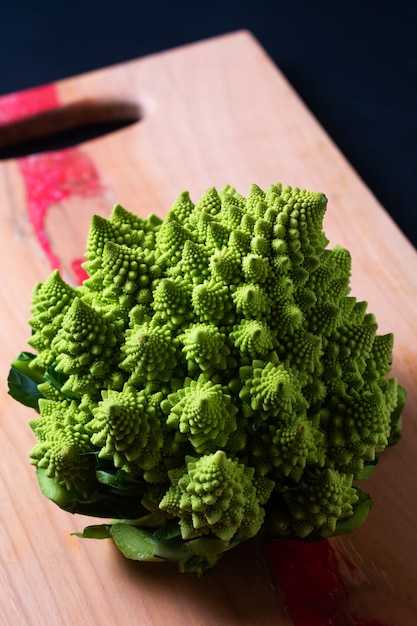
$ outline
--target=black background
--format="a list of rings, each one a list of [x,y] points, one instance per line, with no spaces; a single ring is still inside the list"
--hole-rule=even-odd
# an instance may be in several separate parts
[[[244,28],[250,30],[286,76],[325,129],[410,240],[417,246],[417,206],[416,202],[417,156],[417,2],[413,0],[386,1],[356,0],[344,2],[319,0],[258,1],[161,2],[107,1],[74,0],[69,2],[26,1],[3,5],[0,16],[0,94],[31,87],[202,39]]]

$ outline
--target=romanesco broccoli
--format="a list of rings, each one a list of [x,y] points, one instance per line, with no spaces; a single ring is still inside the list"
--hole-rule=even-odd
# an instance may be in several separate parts
[[[213,566],[222,553],[248,538],[269,539],[287,536],[310,541],[355,529],[365,518],[372,501],[357,484],[372,472],[381,452],[399,437],[401,411],[406,394],[395,378],[390,378],[393,335],[378,335],[376,318],[350,294],[351,257],[342,246],[329,247],[322,225],[327,203],[325,195],[275,184],[264,190],[253,184],[246,199],[229,185],[220,191],[210,187],[196,205],[184,191],[162,221],[154,215],[141,219],[117,204],[109,218],[93,217],[86,247],[86,281],[76,288],[65,283],[57,271],[34,289],[30,325],[33,331],[28,343],[37,354],[24,353],[14,362],[9,378],[10,394],[41,414],[29,422],[38,440],[30,454],[43,493],[66,510],[115,520],[86,528],[82,537],[111,537],[128,558],[178,561],[181,570],[202,572]]]

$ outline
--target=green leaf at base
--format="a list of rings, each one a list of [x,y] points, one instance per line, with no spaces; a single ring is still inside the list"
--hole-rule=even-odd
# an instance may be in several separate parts
[[[55,482],[55,480],[47,475],[44,469],[37,467],[36,472],[39,484],[42,494],[66,511],[94,517],[107,518],[114,518],[125,519],[129,514],[138,515],[142,515],[148,512],[141,504],[140,500],[135,496],[130,496],[129,493],[126,497],[111,489],[97,483],[97,489],[92,490],[90,494],[87,496],[75,490],[70,490]]]
[[[39,383],[44,382],[44,377],[34,370],[30,368],[30,363],[36,356],[27,352],[21,352],[13,362],[8,377],[9,395],[22,404],[39,411],[38,403],[39,399],[43,397],[38,388]]]
[[[122,523],[115,523],[111,525],[110,533],[114,542],[118,548],[126,558],[135,560],[148,561],[160,561],[164,559],[155,556],[155,544],[152,540],[152,533],[143,529]]]
[[[71,533],[75,536],[82,538],[103,539],[107,539],[112,537],[110,531],[111,525],[107,524],[102,524],[100,525],[93,525],[85,527],[83,532],[79,533]]]
[[[124,520],[101,525],[86,527],[83,533],[74,533],[78,537],[102,539],[112,538],[115,545],[125,557],[132,560],[156,562],[166,561],[176,563],[181,572],[194,572],[200,575],[212,568],[224,553],[243,541],[241,537],[226,542],[209,536],[201,537],[188,541],[182,540],[178,527],[176,531],[168,521],[167,525],[169,529],[164,534],[163,529],[139,526],[140,520]]]

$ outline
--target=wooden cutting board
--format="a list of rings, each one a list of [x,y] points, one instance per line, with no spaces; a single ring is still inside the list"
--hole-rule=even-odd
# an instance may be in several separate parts
[[[417,419],[417,254],[253,37],[241,31],[0,98],[0,147],[31,135],[98,118],[141,117],[139,121],[113,133],[69,149],[0,161],[0,245],[2,261],[0,440],[0,494],[2,530],[0,534],[0,623],[15,626],[88,624],[199,625],[276,625],[317,626],[325,624],[399,626],[415,625],[417,618]],[[59,265],[66,279],[76,282],[91,214],[107,215],[116,201],[143,216],[153,211],[163,217],[180,191],[188,189],[195,201],[211,185],[220,188],[229,183],[245,195],[252,183],[265,187],[277,182],[324,192],[329,200],[325,228],[331,243],[348,247],[353,257],[352,295],[369,301],[369,309],[376,314],[381,332],[395,332],[394,373],[408,392],[402,441],[384,454],[377,471],[366,485],[376,502],[365,525],[352,535],[331,540],[316,551],[292,552],[292,546],[276,545],[269,552],[247,545],[225,556],[212,574],[202,578],[178,574],[171,565],[141,564],[122,560],[109,542],[85,541],[70,535],[90,521],[65,513],[41,496],[27,456],[35,441],[26,421],[33,415],[6,395],[9,363],[26,344],[32,286],[48,277],[52,265]],[[293,568],[300,568],[298,584]]]

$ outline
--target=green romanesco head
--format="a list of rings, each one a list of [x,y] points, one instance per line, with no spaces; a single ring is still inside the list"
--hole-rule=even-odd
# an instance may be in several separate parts
[[[357,481],[369,473],[388,444],[392,430],[391,417],[398,408],[400,387],[390,375],[394,336],[379,335],[375,316],[350,294],[351,256],[342,246],[330,247],[322,226],[328,200],[323,194],[275,184],[264,190],[253,184],[245,198],[231,187],[208,189],[196,205],[185,191],[174,202],[164,221],[152,215],[143,220],[117,204],[109,218],[92,218],[84,267],[89,276],[78,288],[67,285],[56,271],[34,290],[31,325],[33,333],[29,343],[37,352],[29,366],[40,380],[40,417],[31,421],[37,440],[30,459],[62,488],[79,494],[81,509],[95,514],[113,509],[115,517],[129,518],[129,507],[141,507],[157,520],[159,536],[177,525],[184,542],[204,536],[226,543],[254,536],[273,526],[275,535],[309,538],[332,535],[350,518],[356,520],[358,507],[363,501]]]
[[[39,468],[43,469],[48,477],[53,479],[56,483],[69,491],[74,490],[88,497],[94,486],[94,459],[90,454],[94,448],[87,430],[87,425],[91,417],[88,405],[83,403],[79,404],[75,401],[40,399],[39,403],[40,417],[29,422],[37,438],[37,442],[30,454],[31,462]]]
[[[305,476],[306,485],[295,492],[288,491],[284,496],[290,510],[293,526],[298,537],[307,537],[312,531],[319,530],[322,537],[331,536],[336,529],[337,522],[348,517],[353,514],[353,506],[358,500],[357,492],[352,486],[353,475],[344,474],[331,469],[327,468],[321,471],[307,472]]]
[[[31,362],[30,367],[43,373],[56,360],[57,354],[52,346],[54,338],[60,329],[65,315],[74,300],[78,295],[76,289],[64,282],[56,269],[43,284],[38,284],[34,290],[32,297],[32,317],[29,322],[33,330],[33,334],[28,341],[29,345],[37,351],[37,356]]]
[[[196,458],[186,456],[185,467],[175,469],[167,472],[172,484],[159,504],[160,509],[178,518],[183,539],[189,539],[210,533],[225,541],[230,540],[237,533],[247,537],[254,537],[262,525],[265,511],[260,507],[257,492],[253,482],[254,470],[229,458],[222,449],[213,453]],[[270,480],[270,489],[274,485]]]
[[[142,475],[144,470],[153,469],[160,462],[160,453],[164,440],[163,431],[161,424],[160,412],[147,393],[143,390],[139,391],[126,383],[122,391],[107,390],[102,392],[103,398],[93,410],[94,417],[87,425],[92,444],[100,450],[98,457],[111,460],[114,466],[134,475]]]
[[[197,380],[186,378],[184,386],[176,392],[169,394],[167,398],[162,404],[162,408],[166,410],[168,417],[165,424],[176,429],[179,435],[179,439],[190,443],[198,454],[205,454],[220,449],[228,449],[229,437],[237,431],[237,423],[236,416],[238,409],[233,403],[227,388],[207,378],[205,374],[201,374]]]

